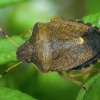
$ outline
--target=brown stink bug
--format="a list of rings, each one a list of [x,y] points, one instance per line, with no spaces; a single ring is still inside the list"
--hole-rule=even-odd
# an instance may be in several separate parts
[[[82,22],[83,21],[71,21],[73,20],[65,21],[56,17],[51,19],[51,22],[47,23],[42,23],[40,22],[36,23],[33,29],[31,36],[23,45],[19,46],[8,37],[7,34],[4,33],[2,29],[0,29],[5,36],[18,47],[16,54],[18,59],[20,62],[6,70],[2,75],[1,73],[1,77],[10,70],[16,66],[24,61],[28,62],[29,63],[33,63],[36,65],[37,69],[44,73],[46,73],[50,71],[54,71],[58,72],[61,77],[74,83],[78,85],[84,87],[82,88],[86,89],[84,85],[80,82],[73,79],[71,78],[80,76],[93,72],[100,72],[97,68],[95,68],[86,72],[74,75],[71,72],[71,70],[75,70],[85,68],[100,61],[99,59],[100,57],[100,30],[99,28],[95,26],[93,27],[91,24]],[[68,78],[64,76],[63,71],[65,71],[70,77]]]

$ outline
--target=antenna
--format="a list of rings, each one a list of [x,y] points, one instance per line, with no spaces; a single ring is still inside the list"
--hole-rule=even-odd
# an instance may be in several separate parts
[[[19,47],[18,44],[17,44],[10,38],[9,37],[0,27],[0,30],[5,37],[16,46]]]
[[[21,61],[16,64],[10,67],[6,70],[0,75],[0,78],[8,72],[14,68],[18,65],[22,63],[22,61]],[[19,47],[18,44],[17,44],[4,32],[0,27],[0,30],[5,37],[16,46]]]
[[[14,68],[21,63],[23,62],[21,60],[20,62],[10,67],[6,70],[0,75],[0,78],[8,72]]]

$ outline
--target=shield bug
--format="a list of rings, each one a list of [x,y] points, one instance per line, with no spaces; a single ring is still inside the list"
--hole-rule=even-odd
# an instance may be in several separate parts
[[[71,73],[71,70],[76,70],[80,69],[85,68],[100,61],[99,59],[100,57],[100,32],[99,28],[95,26],[93,27],[91,24],[82,22],[83,21],[75,21],[71,20],[65,21],[61,19],[55,17],[51,19],[51,22],[47,23],[43,23],[39,22],[35,24],[30,38],[26,41],[23,45],[19,46],[7,36],[2,29],[0,29],[5,36],[18,47],[16,54],[18,59],[20,62],[6,70],[2,75],[1,73],[1,77],[10,70],[16,66],[24,61],[28,62],[29,63],[33,63],[35,64],[37,69],[44,73],[46,73],[50,71],[54,71],[58,72],[61,77],[74,83],[86,89],[86,87],[80,82],[73,79],[71,78],[80,76],[93,72],[100,72],[100,70],[96,68],[90,70],[83,73],[77,74],[75,74],[75,75]],[[67,78],[65,75],[64,77],[63,71],[64,71],[71,77]]]

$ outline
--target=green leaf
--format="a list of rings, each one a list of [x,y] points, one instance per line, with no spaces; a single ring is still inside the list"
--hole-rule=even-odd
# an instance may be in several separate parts
[[[37,100],[28,95],[17,90],[14,90],[3,87],[0,87],[0,100]]]
[[[80,91],[78,94],[77,99],[75,100],[100,100],[100,74],[97,74],[91,78],[85,85],[87,88],[87,90],[86,91],[82,89]]]
[[[99,27],[100,27],[100,13],[95,13],[97,14],[92,14],[87,16],[83,18],[82,19],[86,22],[88,22]]]

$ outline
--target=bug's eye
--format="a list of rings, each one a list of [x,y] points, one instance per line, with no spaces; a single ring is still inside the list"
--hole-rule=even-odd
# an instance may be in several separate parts
[[[27,39],[25,43],[26,45],[30,43],[29,42]]]
[[[29,57],[28,56],[26,60],[29,64],[31,62],[31,58]]]

